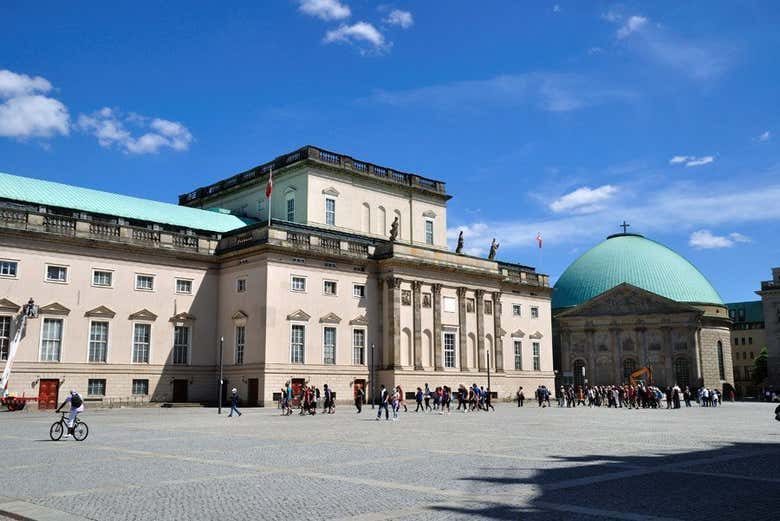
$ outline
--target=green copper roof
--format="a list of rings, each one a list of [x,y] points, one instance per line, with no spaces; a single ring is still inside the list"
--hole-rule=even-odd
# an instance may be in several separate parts
[[[237,216],[186,207],[168,203],[77,187],[69,185],[7,174],[0,172],[0,198],[42,205],[65,208],[120,217],[220,233],[245,226],[245,222]]]
[[[760,300],[757,301],[752,301],[732,303],[726,303],[730,316],[733,321],[742,323],[743,322],[751,323],[760,322],[764,322],[763,304]],[[738,312],[743,309],[742,313]],[[732,317],[732,311],[734,312]]]
[[[679,302],[694,303],[706,303],[724,305],[721,297],[704,276],[688,261],[670,249],[656,242],[635,234],[618,234],[611,237],[589,250],[570,265],[555,283],[552,302],[553,309],[565,308],[578,305],[622,283],[627,283]]]

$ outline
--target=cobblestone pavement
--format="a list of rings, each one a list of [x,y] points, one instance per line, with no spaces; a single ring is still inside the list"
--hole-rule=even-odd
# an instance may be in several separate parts
[[[40,412],[0,413],[0,439],[3,447],[0,519],[78,520],[345,519],[365,520],[404,519],[419,521],[454,519],[590,520],[607,519],[630,520],[661,519],[710,520],[778,519],[780,508],[780,422],[773,420],[772,405],[738,403],[715,409],[697,408],[674,410],[543,409],[500,404],[495,413],[454,413],[450,415],[402,413],[398,422],[375,420],[370,406],[360,415],[344,405],[333,415],[280,417],[276,409],[246,409],[242,418],[218,416],[213,408],[90,410],[82,417],[91,427],[87,441],[48,441],[48,429],[56,416]]]

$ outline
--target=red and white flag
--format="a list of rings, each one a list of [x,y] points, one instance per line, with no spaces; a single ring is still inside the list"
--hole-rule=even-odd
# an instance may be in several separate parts
[[[269,174],[269,177],[266,188],[266,198],[270,198],[272,193],[273,187],[273,182],[272,178],[273,176],[273,172],[272,167]]]
[[[536,240],[540,249],[542,248],[542,244],[543,244],[541,232],[538,232],[537,237],[536,235]]]

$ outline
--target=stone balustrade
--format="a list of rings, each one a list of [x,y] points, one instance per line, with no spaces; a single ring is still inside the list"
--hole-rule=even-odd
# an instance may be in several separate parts
[[[89,220],[86,216],[78,218],[4,207],[0,209],[0,228],[13,229],[45,233],[80,239],[88,239],[127,244],[147,248],[164,249],[203,254],[213,254],[218,243],[217,236],[211,235],[206,237],[192,233],[188,234],[142,227]]]

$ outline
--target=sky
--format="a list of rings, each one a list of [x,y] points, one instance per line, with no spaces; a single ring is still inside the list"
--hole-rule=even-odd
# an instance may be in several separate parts
[[[163,2],[31,2],[5,0],[0,7],[0,171],[171,202],[184,193],[310,144],[390,167],[446,181],[449,194],[448,233],[451,243],[462,229],[468,254],[485,255],[494,236],[501,243],[498,259],[536,266],[555,281],[571,262],[628,222],[632,231],[665,244],[695,263],[727,302],[758,299],[754,292],[780,262],[780,106],[777,89],[780,78],[780,4],[774,1],[700,2],[459,1],[277,0],[254,2],[167,1]]]

